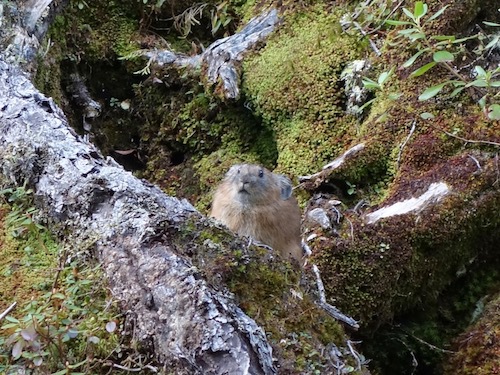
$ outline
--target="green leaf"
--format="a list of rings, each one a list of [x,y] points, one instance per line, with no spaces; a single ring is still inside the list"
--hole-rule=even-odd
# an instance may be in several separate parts
[[[381,73],[378,78],[378,84],[381,86],[388,80],[394,71],[394,69],[393,67],[390,71],[386,71]]]
[[[407,21],[391,20],[390,19],[385,21],[386,24],[394,26],[405,25],[412,25],[413,23]]]
[[[454,60],[454,55],[451,53],[447,51],[438,51],[433,54],[433,60],[436,62],[450,62]]]
[[[490,84],[491,87],[500,87],[500,81],[491,81]]]
[[[403,8],[403,12],[407,15],[406,16],[416,22],[416,19],[413,13],[407,9],[405,8]]]
[[[434,119],[435,117],[432,113],[426,112],[422,113],[421,112],[420,117],[425,120],[431,119]]]
[[[493,104],[489,106],[488,111],[488,117],[492,120],[500,120],[500,105],[498,104]]]
[[[442,14],[450,5],[450,3],[439,10],[426,20],[426,22],[429,22],[437,18],[442,15]]]
[[[480,66],[476,65],[474,68],[474,69],[476,72],[478,76],[486,76],[487,74],[485,70]]]
[[[376,98],[372,99],[363,104],[362,106],[358,108],[357,113],[362,113],[366,107],[367,107],[372,104],[375,100],[375,99]]]
[[[8,316],[5,317],[6,320],[13,323],[19,323],[21,322],[17,319],[13,317],[8,315]]]
[[[500,37],[499,35],[495,35],[490,42],[484,47],[486,50],[490,49],[495,46],[500,42]]]
[[[391,100],[396,100],[400,98],[403,94],[401,93],[392,93],[388,94],[388,99]]]
[[[426,89],[418,98],[420,101],[424,101],[429,99],[433,97],[439,93],[448,82],[444,82]]]
[[[427,13],[428,8],[427,4],[426,4],[421,1],[417,1],[415,4],[414,11],[414,16],[418,19],[419,19]]]
[[[469,40],[476,39],[478,38],[478,34],[474,34],[474,35],[467,37],[456,39],[453,42],[453,44],[460,44],[464,42],[465,41]]]
[[[365,88],[366,87],[368,89],[380,89],[380,85],[376,82],[366,77],[363,77],[362,81]]]
[[[430,36],[430,40],[431,39],[439,41],[447,41],[452,42],[457,38],[453,35],[437,35],[435,36]]]
[[[414,71],[410,74],[410,77],[416,77],[420,76],[424,74],[429,70],[434,67],[437,63],[434,61],[431,62]]]
[[[419,29],[415,28],[410,28],[408,29],[404,29],[397,32],[401,35],[403,35],[409,37],[413,34],[422,34]]]
[[[450,98],[452,98],[459,94],[465,87],[466,86],[464,86],[456,88],[450,95]]]
[[[483,79],[478,79],[471,82],[466,85],[465,86],[465,87],[469,87],[473,86],[474,87],[489,87],[488,82]]]
[[[413,42],[414,42],[420,39],[425,39],[426,37],[427,36],[423,33],[422,33],[418,32],[420,33],[415,33],[408,35],[408,38]]]
[[[500,24],[492,22],[487,21],[483,21],[484,24],[488,26],[500,27]]]
[[[486,103],[487,95],[484,96],[480,99],[479,99],[478,103],[480,107],[484,110],[484,109],[486,105]]]

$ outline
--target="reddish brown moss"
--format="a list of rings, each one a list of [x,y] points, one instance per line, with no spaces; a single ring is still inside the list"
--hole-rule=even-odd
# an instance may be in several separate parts
[[[496,295],[487,305],[480,319],[455,340],[453,349],[457,352],[452,355],[445,365],[445,375],[487,375],[500,374],[500,295]]]

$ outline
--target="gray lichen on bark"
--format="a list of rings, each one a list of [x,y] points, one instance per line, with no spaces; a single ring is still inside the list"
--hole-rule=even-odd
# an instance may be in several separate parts
[[[123,307],[135,316],[137,336],[143,341],[153,341],[158,358],[178,373],[220,374],[225,373],[271,374],[275,372],[271,349],[261,328],[235,305],[229,293],[216,291],[203,280],[189,259],[176,254],[169,241],[162,233],[169,227],[169,233],[181,233],[190,220],[206,220],[186,201],[167,196],[158,188],[136,178],[112,160],[102,158],[94,146],[85,142],[68,127],[65,116],[52,100],[39,93],[22,71],[0,59],[0,133],[2,174],[14,184],[27,183],[33,188],[37,203],[51,227],[67,234],[73,243],[94,242],[95,250],[109,279],[113,295],[122,302]]]

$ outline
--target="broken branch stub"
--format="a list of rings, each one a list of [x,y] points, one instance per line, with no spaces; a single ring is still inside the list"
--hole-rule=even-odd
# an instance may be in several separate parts
[[[202,54],[190,57],[167,50],[149,51],[144,55],[159,65],[173,64],[182,67],[187,67],[193,69],[202,67],[206,73],[206,77],[208,84],[215,87],[214,92],[221,92],[221,96],[227,99],[238,99],[240,94],[240,71],[239,62],[243,59],[243,55],[250,50],[258,43],[266,39],[268,35],[272,32],[279,21],[278,13],[276,9],[272,9],[259,16],[252,19],[248,23],[242,30],[235,34],[225,38],[220,39],[211,44]]]

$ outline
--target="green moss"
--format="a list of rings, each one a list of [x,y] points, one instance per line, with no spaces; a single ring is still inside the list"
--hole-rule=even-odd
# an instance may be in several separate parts
[[[320,4],[305,14],[290,15],[278,33],[272,35],[261,52],[244,60],[243,92],[253,104],[265,123],[270,125],[275,130],[279,153],[278,169],[296,174],[308,174],[318,169],[340,153],[351,140],[356,131],[355,119],[344,114],[343,104],[345,100],[340,74],[346,63],[358,57],[362,47],[356,39],[340,33],[338,28],[339,14],[325,12]]]
[[[306,279],[301,277],[300,271],[274,254],[270,250],[248,244],[247,240],[235,239],[228,230],[216,227],[212,221],[201,221],[197,218],[181,229],[181,233],[171,237],[184,244],[191,243],[189,256],[203,274],[204,279],[217,288],[227,288],[234,294],[237,304],[265,330],[278,357],[285,359],[280,364],[282,370],[287,373],[299,370],[310,370],[315,366],[324,366],[327,360],[323,354],[316,352],[313,348],[325,347],[332,343],[341,346],[345,345],[344,332],[341,325],[316,306],[313,300],[304,291],[305,285],[312,287]]]
[[[482,312],[481,318],[472,325],[461,335],[455,341],[454,349],[455,353],[451,355],[445,366],[444,374],[469,375],[485,375],[497,373],[499,369],[500,357],[500,295],[497,295],[487,302],[486,308]]]
[[[79,265],[76,261],[67,263],[68,250],[63,250],[46,228],[34,222],[31,217],[37,214],[32,205],[31,191],[21,188],[3,190],[0,196],[6,201],[0,207],[0,281],[1,285],[0,302],[0,310],[4,311],[14,301],[18,302],[16,307],[2,323],[0,330],[0,373],[12,373],[17,365],[32,367],[39,357],[42,363],[35,366],[42,373],[51,373],[83,361],[78,367],[90,369],[89,355],[95,358],[108,358],[119,346],[122,339],[118,329],[110,333],[104,326],[111,321],[118,322],[116,305],[108,300],[110,296],[98,266],[92,267]],[[13,358],[12,353],[14,343],[21,343],[21,358]],[[29,340],[22,332],[32,332]]]
[[[49,280],[57,266],[58,260],[58,246],[48,233],[37,228],[32,223],[28,223],[29,217],[25,217],[21,211],[11,211],[6,205],[1,208],[3,213],[10,211],[1,227],[0,240],[1,251],[0,264],[0,282],[1,286],[0,301],[0,310],[4,311],[13,301],[28,301],[50,291],[52,286]]]

